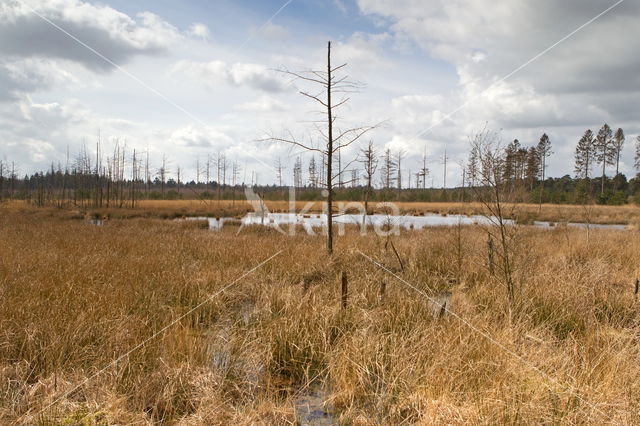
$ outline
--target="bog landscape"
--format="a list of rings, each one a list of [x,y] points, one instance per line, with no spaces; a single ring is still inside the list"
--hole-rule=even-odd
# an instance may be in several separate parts
[[[519,9],[486,2],[398,2],[397,9],[382,1],[184,2],[182,13],[164,4],[125,5],[118,2],[0,0],[0,126],[0,424],[50,425],[173,424],[185,425],[410,424],[640,424],[640,126],[636,114],[637,68],[626,54],[603,64],[586,55],[601,42],[622,43],[613,28],[640,28],[640,8],[622,2],[573,2],[576,10],[524,1]],[[537,44],[516,35],[533,29],[523,23],[547,16],[563,16]],[[423,86],[414,69],[425,70],[439,85]],[[438,89],[452,74],[454,83],[445,94]],[[573,72],[570,78],[548,72],[557,67]],[[243,62],[240,53],[254,55],[253,63]],[[196,89],[184,86],[190,79],[203,85]],[[338,23],[352,35],[348,38],[335,28]],[[504,38],[522,41],[522,51]],[[606,83],[600,72],[620,81]]]

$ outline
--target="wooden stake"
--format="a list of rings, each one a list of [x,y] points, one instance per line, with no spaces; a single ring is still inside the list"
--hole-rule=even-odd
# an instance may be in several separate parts
[[[386,281],[384,280],[382,280],[380,284],[379,295],[378,300],[379,298],[379,304],[383,304],[384,303],[386,287]]]
[[[494,245],[493,240],[490,234],[489,233],[488,240],[488,265],[489,271],[493,276],[494,272]]]
[[[342,271],[341,278],[342,290],[341,295],[341,299],[342,309],[346,309],[347,307],[348,293],[348,282],[347,275],[345,271]]]
[[[447,304],[449,303],[445,300],[441,306],[441,307],[439,311],[438,318],[442,318],[445,314],[447,310]]]

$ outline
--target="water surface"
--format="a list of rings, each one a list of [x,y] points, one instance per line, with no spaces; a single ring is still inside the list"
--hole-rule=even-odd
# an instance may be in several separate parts
[[[497,218],[478,215],[459,215],[455,214],[449,215],[427,214],[422,216],[404,215],[393,216],[380,214],[366,215],[366,225],[380,228],[387,226],[398,226],[404,229],[421,229],[429,227],[467,225],[488,225],[497,224]],[[287,227],[291,225],[299,225],[309,229],[326,227],[327,219],[324,214],[311,214],[305,215],[290,213],[267,213],[263,215],[258,213],[250,213],[240,219],[227,217],[217,218],[200,217],[186,218],[190,220],[208,220],[210,230],[220,230],[226,222],[233,221],[238,222],[242,225],[261,225],[280,228],[286,231]],[[534,221],[532,226],[543,228],[551,228],[561,225],[583,228],[621,230],[627,229],[627,225],[617,224],[592,224],[572,222],[562,222]],[[360,214],[344,214],[334,216],[334,225],[361,225],[364,217]],[[514,225],[515,221],[511,219],[505,219],[504,223],[508,225]]]

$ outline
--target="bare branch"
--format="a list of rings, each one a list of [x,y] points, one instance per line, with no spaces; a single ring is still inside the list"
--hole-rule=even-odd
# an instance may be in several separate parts
[[[319,95],[312,95],[306,92],[300,91],[300,94],[309,98],[316,101],[325,107],[327,107],[327,105],[325,102],[318,98]]]
[[[337,144],[333,151],[335,152],[338,150],[348,146],[360,139],[363,136],[369,132],[379,127],[383,122],[370,126],[364,126],[347,130],[338,135],[334,140]],[[338,143],[342,138],[349,135],[353,135],[348,141],[343,143]]]
[[[334,105],[333,104],[333,108],[337,108],[344,104],[350,100],[350,98],[346,98],[342,100],[338,103]]]
[[[308,77],[302,74],[302,73],[290,71],[285,69],[286,70],[275,70],[284,74],[290,75],[296,78],[296,79],[300,79],[306,81],[317,83],[322,85],[326,87],[327,83],[327,80],[320,80],[310,77]],[[312,71],[308,71],[308,73],[312,73],[316,73]]]
[[[331,73],[333,73],[338,70],[348,65],[346,64],[348,63],[344,63],[331,69]]]

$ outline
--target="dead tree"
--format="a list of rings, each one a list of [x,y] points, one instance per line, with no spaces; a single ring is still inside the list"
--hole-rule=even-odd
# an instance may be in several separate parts
[[[151,176],[149,158],[149,147],[147,147],[147,149],[145,153],[146,158],[145,159],[145,189],[146,197],[148,198],[149,196],[151,180]]]
[[[180,191],[181,177],[181,173],[182,171],[179,165],[176,169],[177,185],[177,190],[178,198],[180,198]]]
[[[309,185],[311,188],[315,188],[318,186],[317,175],[317,169],[315,160],[315,156],[312,156],[312,157],[309,163],[308,171],[308,175]]]
[[[279,187],[282,188],[283,183],[282,182],[283,170],[285,169],[283,165],[280,158],[278,158],[275,165],[276,173],[277,178]]]
[[[382,158],[381,180],[382,186],[386,189],[390,189],[392,186],[393,176],[397,166],[393,156],[390,149],[387,148]]]
[[[205,183],[205,187],[208,191],[208,186],[210,182],[211,162],[211,155],[207,152],[207,157],[205,165],[205,179],[206,179]]]
[[[368,214],[368,204],[372,191],[372,186],[373,178],[377,169],[378,163],[377,153],[376,152],[372,141],[370,140],[366,148],[361,149],[361,156],[360,161],[364,169],[364,174],[366,189],[365,187],[364,202],[365,212],[363,218],[363,227],[366,226],[366,217]]]
[[[196,185],[199,185],[200,181],[200,162],[199,157],[196,157]]]
[[[235,199],[236,185],[238,184],[239,176],[241,169],[241,165],[240,167],[239,163],[234,160],[232,166],[232,205],[235,205]]]
[[[161,166],[158,170],[158,175],[161,185],[161,196],[163,200],[164,198],[164,192],[166,181],[167,176],[169,172],[167,168],[166,161],[166,155],[163,154],[162,159],[162,164]]]
[[[221,152],[219,150],[216,157],[216,172],[217,176],[216,180],[217,188],[217,197],[219,203],[221,196],[221,183],[222,167],[222,163],[224,155],[224,154],[219,153]]]
[[[443,159],[443,189],[446,190],[447,186],[446,182],[447,174],[447,166],[448,158],[446,149],[445,148]]]
[[[3,199],[4,187],[4,182],[5,168],[4,164],[2,160],[0,160],[0,201],[4,200]]]
[[[422,189],[426,189],[426,181],[428,176],[430,172],[428,168],[427,167],[427,151],[426,146],[425,144],[422,160],[422,167],[419,172],[417,176],[417,181],[420,180],[422,184]],[[419,186],[417,182],[416,187],[418,187]]]
[[[487,219],[490,225],[487,230],[488,234],[489,268],[494,269],[506,290],[510,309],[515,299],[516,285],[514,273],[514,259],[515,229],[507,218],[514,215],[506,209],[513,209],[515,204],[511,203],[511,207],[507,207],[512,199],[510,190],[511,186],[503,177],[503,152],[498,135],[488,130],[484,129],[471,140],[471,149],[477,156],[479,168],[478,173],[478,186],[472,187],[477,199],[482,203],[485,209],[484,215]],[[497,244],[493,244],[493,239],[497,240]]]
[[[303,184],[302,171],[302,162],[300,158],[301,157],[297,157],[294,163],[293,172],[293,176],[294,188],[299,189],[297,188],[302,188]]]
[[[397,169],[397,186],[399,195],[402,189],[402,160],[404,159],[406,155],[406,151],[402,149],[399,149],[396,155],[396,159],[395,161]]]
[[[139,178],[139,165],[137,161],[136,151],[134,148],[132,159],[131,184],[130,188],[131,202],[131,207],[135,209],[136,193],[136,184]]]
[[[347,103],[349,99],[348,94],[359,91],[359,85],[348,80],[348,76],[336,74],[346,67],[347,63],[332,67],[331,62],[331,42],[327,43],[327,63],[326,70],[313,70],[298,72],[284,70],[283,73],[313,87],[313,90],[301,90],[300,94],[310,99],[321,106],[323,118],[320,122],[315,122],[315,129],[320,135],[320,143],[298,139],[289,131],[286,136],[279,137],[274,135],[270,135],[262,141],[284,143],[308,151],[319,153],[326,164],[326,171],[325,188],[327,192],[326,212],[327,218],[327,252],[332,255],[333,249],[333,209],[334,179],[342,174],[340,169],[336,175],[333,166],[333,157],[339,155],[341,150],[354,143],[367,133],[377,127],[368,125],[341,130],[337,124],[336,110]],[[336,103],[334,98],[338,93],[342,96]]]

